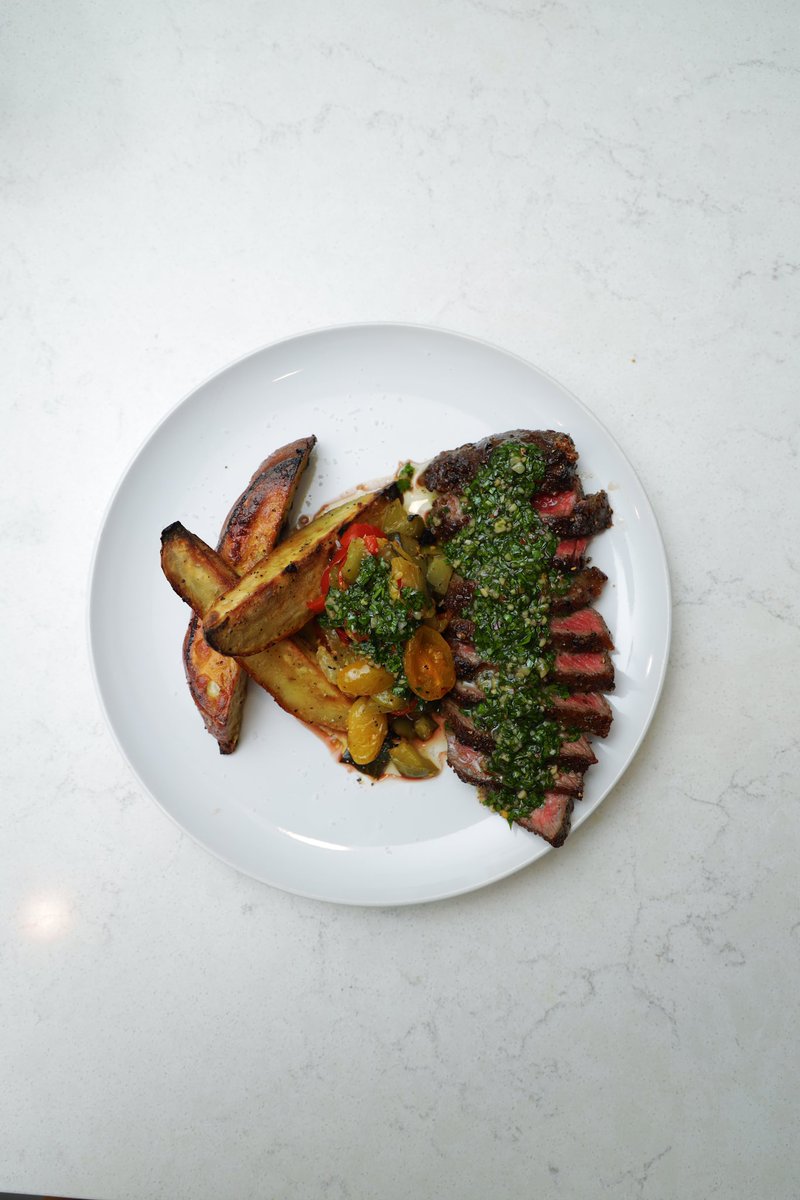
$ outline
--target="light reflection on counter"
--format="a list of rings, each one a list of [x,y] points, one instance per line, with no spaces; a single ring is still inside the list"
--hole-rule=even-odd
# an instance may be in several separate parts
[[[20,921],[22,933],[33,940],[44,941],[52,941],[68,932],[73,923],[70,905],[65,897],[52,894],[38,894],[27,899],[22,905]]]

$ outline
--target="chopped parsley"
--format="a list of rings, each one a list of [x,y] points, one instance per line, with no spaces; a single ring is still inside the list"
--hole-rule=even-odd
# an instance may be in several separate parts
[[[395,482],[397,489],[402,493],[407,492],[411,487],[414,474],[414,465],[409,460],[401,469],[398,473]]]

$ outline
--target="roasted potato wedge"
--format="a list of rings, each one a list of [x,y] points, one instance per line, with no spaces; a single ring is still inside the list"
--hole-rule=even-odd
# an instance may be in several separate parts
[[[237,663],[258,683],[273,695],[281,706],[302,720],[340,730],[344,730],[351,701],[329,682],[317,664],[311,649],[287,640],[246,658],[227,660]],[[199,614],[208,606],[208,597],[219,595],[236,582],[236,574],[223,559],[178,522],[164,530],[162,537],[162,566],[173,590]]]
[[[304,527],[290,534],[276,549],[241,578],[238,583],[213,603],[203,618],[205,637],[211,646],[222,653],[239,656],[253,654],[297,631],[309,620],[309,603],[319,595],[321,578],[340,531],[359,517],[376,500],[376,493],[364,493],[321,515]]]
[[[266,459],[259,467],[226,518],[217,548],[221,557],[242,576],[271,552],[278,541],[292,506],[299,483],[305,471],[317,439],[312,435],[284,446]]]
[[[200,619],[193,613],[184,639],[182,653],[185,675],[194,704],[202,717],[207,730],[217,741],[220,753],[229,754],[235,750],[239,740],[248,676],[234,658],[221,655],[210,647],[205,640]]]
[[[306,653],[300,643],[289,637],[256,654],[240,660],[243,667],[254,680],[262,685],[286,711],[306,722],[342,731],[346,731],[348,714],[352,701],[325,677],[315,659]]]
[[[235,585],[238,577],[235,571],[208,545],[176,521],[161,532],[161,561],[162,571],[175,592],[201,617],[227,589]]]
[[[217,549],[220,556],[241,575],[273,549],[287,518],[300,480],[307,466],[316,438],[311,436],[286,445],[264,460],[252,477],[246,489],[234,504],[223,525]],[[184,667],[191,695],[208,731],[216,738],[221,753],[231,753],[238,745],[247,677],[235,659],[221,655],[206,643],[200,619],[193,614],[183,644]]]

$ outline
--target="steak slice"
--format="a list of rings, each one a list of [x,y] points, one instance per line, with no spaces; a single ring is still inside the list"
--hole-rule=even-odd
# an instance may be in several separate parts
[[[472,680],[482,671],[491,667],[471,644],[447,639],[451,646],[457,679]]]
[[[447,761],[458,776],[463,781],[474,786],[490,790],[495,787],[495,781],[489,771],[481,752],[458,741],[454,733],[448,733],[447,737],[448,749]]]
[[[614,689],[614,667],[607,651],[595,652],[573,653],[560,652],[556,654],[552,678],[557,682],[569,687],[574,692],[610,691]]]
[[[568,491],[547,495],[537,494],[532,501],[533,506],[542,518],[564,518],[570,516],[581,496],[580,488],[576,487]]]
[[[442,603],[444,611],[449,614],[456,614],[460,612],[470,604],[477,586],[475,582],[465,579],[453,572],[445,597]]]
[[[608,577],[596,567],[590,567],[581,570],[569,577],[569,590],[561,596],[554,596],[551,601],[551,613],[558,615],[569,613],[587,606],[599,596]]]
[[[581,651],[586,650],[613,650],[613,643],[610,633],[602,616],[595,608],[585,608],[565,616],[552,618],[550,625],[551,643],[557,649]]]
[[[481,687],[473,681],[457,680],[456,684],[449,694],[450,698],[463,708],[468,708],[477,704],[485,698],[485,693]]]
[[[556,698],[553,702],[551,711],[555,719],[559,720],[566,729],[573,729],[596,734],[601,737],[606,737],[610,731],[613,715],[610,705],[603,695],[595,692],[574,694],[563,698]]]
[[[582,798],[584,785],[583,772],[579,771],[564,771],[562,770],[557,772],[554,777],[551,790],[565,792],[573,796],[577,801]]]
[[[495,739],[491,733],[476,726],[468,714],[463,713],[456,703],[448,698],[442,703],[442,711],[445,717],[446,727],[452,731],[459,743],[485,753],[490,753],[495,747]]]
[[[438,495],[432,506],[429,516],[429,526],[439,542],[448,541],[470,522],[470,516],[463,510],[459,496],[453,492]]]
[[[543,805],[532,812],[530,816],[517,822],[522,827],[542,837],[554,847],[561,846],[569,833],[574,802],[574,798],[567,793],[551,791],[545,794]]]
[[[583,566],[585,554],[588,544],[589,538],[561,539],[556,548],[553,561],[555,565],[567,570],[577,570]]]
[[[612,524],[612,511],[605,491],[600,491],[583,499],[577,500],[569,514],[547,516],[537,507],[547,526],[554,533],[563,538],[580,538],[589,537],[606,529]]]
[[[475,622],[469,619],[460,617],[454,617],[449,620],[446,631],[446,640],[452,643],[458,642],[473,643],[475,632],[476,627]]]
[[[558,765],[566,768],[585,771],[590,766],[596,763],[597,759],[586,736],[582,736],[574,741],[564,742],[561,746],[557,760]]]
[[[535,445],[543,455],[545,463],[545,479],[541,487],[541,491],[556,492],[569,486],[574,475],[578,453],[570,435],[555,431],[514,430],[486,438],[479,442],[466,444],[456,449],[439,454],[420,475],[420,484],[431,491],[443,493],[461,493],[471,483],[496,447],[507,442],[519,442]]]

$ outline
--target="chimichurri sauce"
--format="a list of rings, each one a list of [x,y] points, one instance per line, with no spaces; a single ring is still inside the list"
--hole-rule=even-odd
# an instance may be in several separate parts
[[[497,669],[482,672],[477,680],[486,697],[469,713],[477,726],[492,733],[497,745],[487,762],[500,787],[484,795],[484,803],[512,821],[523,818],[542,805],[556,773],[555,760],[566,731],[546,714],[553,695],[564,695],[564,689],[549,682],[555,656],[549,649],[550,597],[566,590],[565,576],[552,566],[558,538],[548,530],[530,502],[545,476],[544,456],[533,445],[512,442],[499,445],[462,496],[462,506],[472,521],[445,545],[445,554],[456,572],[478,585],[466,614],[476,625],[474,643],[481,656]]]

